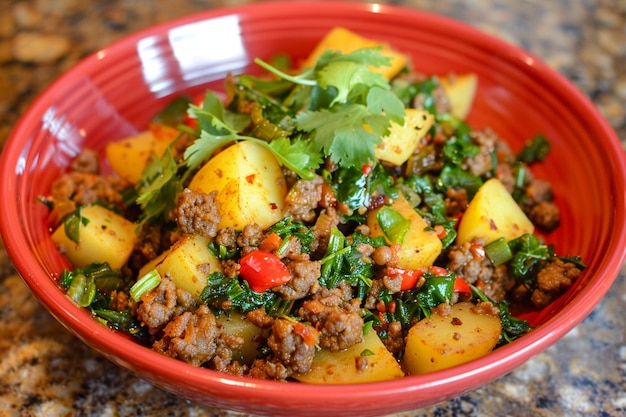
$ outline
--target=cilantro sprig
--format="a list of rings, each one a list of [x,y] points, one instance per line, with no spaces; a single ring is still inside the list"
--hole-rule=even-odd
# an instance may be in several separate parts
[[[280,78],[276,82],[282,87],[277,90],[284,91],[284,81],[293,82],[293,89],[298,88],[298,96],[306,95],[305,103],[300,100],[292,101],[291,112],[296,115],[294,119],[296,131],[292,137],[282,137],[269,141],[263,140],[241,133],[244,128],[213,92],[208,92],[202,107],[190,104],[189,115],[198,119],[201,130],[200,136],[186,151],[184,156],[189,168],[194,169],[221,147],[238,140],[253,140],[268,148],[282,164],[306,179],[313,179],[313,171],[319,167],[323,157],[328,157],[334,163],[349,167],[359,167],[375,161],[374,147],[389,130],[391,120],[402,124],[404,116],[404,105],[391,90],[389,83],[383,76],[370,70],[370,66],[388,65],[389,59],[380,54],[379,48],[366,48],[347,54],[329,51],[321,55],[314,67],[304,69],[299,75],[288,74],[259,59],[254,61],[268,71]],[[267,91],[271,91],[266,81],[263,88]]]
[[[190,104],[189,115],[197,119],[202,129],[199,137],[185,150],[184,156],[188,169],[196,169],[216,151],[220,148],[234,142],[245,140],[253,141],[265,147],[272,152],[281,165],[283,165],[297,173],[301,177],[307,179],[313,179],[315,175],[313,171],[318,168],[322,161],[319,155],[311,149],[309,143],[301,140],[291,140],[285,137],[280,137],[269,142],[250,136],[240,134],[242,127],[241,119],[225,108],[222,102],[213,91],[208,91],[202,107]]]

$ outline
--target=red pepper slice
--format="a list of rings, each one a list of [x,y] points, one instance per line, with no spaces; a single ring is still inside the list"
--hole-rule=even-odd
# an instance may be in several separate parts
[[[290,272],[285,264],[275,255],[269,252],[259,250],[255,250],[242,257],[239,262],[240,266],[240,276],[247,281],[251,288],[256,292],[263,292],[277,286],[287,283],[291,278]]]
[[[422,269],[418,270],[408,269],[397,267],[387,267],[387,275],[391,277],[400,276],[402,277],[401,290],[406,291],[413,289],[424,272]]]
[[[457,276],[455,280],[453,288],[454,292],[459,293],[464,293],[471,294],[471,289],[469,285],[466,281],[461,278]]]

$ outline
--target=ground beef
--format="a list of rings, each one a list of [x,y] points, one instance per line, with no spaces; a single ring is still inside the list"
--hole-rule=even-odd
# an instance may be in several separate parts
[[[148,327],[151,334],[155,333],[168,323],[173,317],[175,312],[175,308],[177,304],[176,285],[169,278],[164,278],[157,287],[143,295],[141,299],[141,303],[138,307],[137,312],[137,317],[142,323]]]
[[[358,343],[363,340],[362,330],[364,322],[360,314],[360,299],[348,299],[352,295],[347,295],[341,287],[330,290],[324,289],[303,304],[299,311],[300,316],[320,330],[320,347],[335,351],[346,349]]]
[[[256,326],[262,329],[266,329],[271,328],[275,320],[275,319],[267,314],[264,308],[259,308],[246,313],[245,319]]]
[[[138,235],[134,245],[133,251],[129,260],[128,265],[135,272],[140,270],[146,263],[155,258],[167,250],[173,243],[174,235],[168,230],[158,225],[150,223],[144,223]]]
[[[113,291],[111,294],[111,301],[109,307],[112,310],[116,311],[121,312],[128,308],[134,311],[136,307],[136,303],[134,303],[127,293],[123,291]]]
[[[475,144],[479,146],[480,151],[474,156],[467,158],[464,162],[469,172],[477,176],[482,176],[491,172],[494,168],[492,155],[495,149],[496,144],[499,140],[496,134],[490,129],[486,129],[484,130],[475,132],[472,134],[472,138]]]
[[[402,326],[400,322],[395,321],[389,323],[387,327],[387,337],[383,338],[382,340],[387,349],[388,350],[393,353],[402,352],[405,348],[406,343],[403,332]]]
[[[231,227],[227,227],[218,230],[216,235],[214,241],[217,245],[225,247],[229,251],[235,250],[237,247],[237,233],[235,229]]]
[[[99,154],[95,150],[85,149],[84,148],[78,156],[71,161],[70,166],[70,171],[92,174],[99,174],[100,170],[99,165]]]
[[[162,278],[158,286],[142,296],[141,302],[137,308],[137,317],[143,325],[147,326],[150,334],[156,334],[174,317],[186,311],[195,309],[196,305],[192,295],[187,291],[177,288],[173,281],[166,276]]]
[[[401,288],[403,279],[402,274],[393,274],[387,273],[383,275],[382,282],[384,287],[392,293],[397,293],[401,291]]]
[[[221,216],[219,212],[219,204],[215,199],[218,192],[214,191],[209,194],[204,193],[200,191],[193,191],[187,188],[178,194],[178,204],[175,210],[174,216],[180,230],[184,234],[195,234],[210,237],[215,237],[217,233],[217,226],[221,220]]]
[[[550,262],[538,273],[537,280],[537,288],[532,291],[531,300],[536,307],[543,308],[551,302],[564,291],[571,286],[574,281],[579,277],[581,270],[574,264],[569,262],[565,262],[557,258]]]
[[[181,360],[194,366],[199,366],[211,359],[216,351],[216,340],[220,331],[215,316],[206,305],[202,305],[194,312],[186,312],[176,317],[166,325],[163,331],[164,336],[153,344],[153,349],[165,355]]]
[[[559,209],[553,201],[554,197],[551,186],[548,182],[533,177],[529,174],[528,180],[525,186],[525,199],[522,204],[522,208],[532,222],[538,227],[545,231],[550,231],[557,227],[560,222],[560,213]]]
[[[308,261],[311,257],[306,253],[302,253],[302,241],[293,235],[288,238],[287,244],[283,247],[281,243],[281,251],[282,257],[290,260],[297,261]]]
[[[318,280],[321,274],[321,264],[317,261],[301,260],[303,261],[289,261],[287,265],[292,277],[287,283],[274,288],[274,291],[282,295],[283,298],[289,300],[297,300],[319,291],[320,287]]]
[[[376,306],[379,300],[378,295],[381,289],[385,287],[382,279],[372,279],[372,285],[369,292],[365,299],[364,307],[368,309],[372,309],[376,308]]]
[[[551,186],[549,183],[540,179],[532,177],[530,173],[528,175],[527,173],[528,181],[525,187],[525,192],[526,196],[530,201],[535,203],[547,201],[553,201],[554,197]]]
[[[491,302],[487,301],[479,301],[471,310],[477,314],[481,314],[488,315],[498,318],[500,317],[500,309],[495,305]]]
[[[242,375],[245,371],[245,366],[237,366],[232,363],[239,363],[233,360],[233,351],[240,348],[244,345],[245,341],[243,337],[234,335],[228,335],[222,332],[220,332],[216,340],[216,347],[215,352],[210,361],[212,368],[218,370],[218,371],[236,375]]]
[[[557,205],[552,202],[543,201],[534,205],[526,210],[525,211],[532,223],[536,225],[539,228],[545,231],[549,231],[554,229],[560,224],[560,211]]]
[[[230,278],[234,278],[239,275],[240,268],[240,264],[237,262],[233,260],[227,260],[229,259],[222,261],[221,264],[224,275]]]
[[[284,381],[292,375],[292,371],[277,359],[273,359],[269,360],[265,359],[258,359],[253,362],[253,364],[247,376],[258,379],[271,379],[280,381]]]
[[[289,191],[285,199],[285,209],[287,214],[296,222],[310,222],[314,220],[316,215],[315,211],[322,197],[322,189],[323,179],[319,176],[312,180],[298,180]]]
[[[78,172],[70,172],[61,176],[52,184],[51,191],[51,196],[54,201],[71,201],[77,206],[91,204],[98,202],[118,207],[122,205],[122,198],[121,191],[128,186],[121,180],[112,176],[103,176],[95,174]]]
[[[247,247],[252,247],[257,248],[263,238],[263,232],[261,228],[258,224],[249,224],[244,227],[242,231],[237,237],[237,245],[242,248]]]
[[[294,373],[304,373],[310,370],[319,336],[317,331],[313,327],[305,325],[301,323],[285,319],[276,319],[271,329],[271,333],[268,338],[267,343],[277,359],[288,369]]]
[[[467,242],[461,245],[453,247],[448,254],[449,263],[448,266],[449,270],[456,273],[469,283],[474,284],[480,283],[482,289],[486,295],[496,301],[503,300],[506,294],[505,290],[508,277],[506,265],[494,266],[489,259],[482,255],[476,249],[476,245],[481,246],[480,242]]]
[[[446,196],[444,201],[446,208],[447,215],[452,217],[463,212],[467,209],[468,203],[468,198],[467,191],[463,188],[459,189],[455,189],[450,187],[446,191]]]

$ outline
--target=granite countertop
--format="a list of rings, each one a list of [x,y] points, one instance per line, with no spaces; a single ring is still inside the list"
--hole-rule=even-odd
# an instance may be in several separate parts
[[[200,406],[160,390],[117,367],[87,347],[56,322],[35,300],[13,269],[4,249],[0,247],[0,416],[159,416],[172,415],[195,416],[234,416],[239,414]],[[616,416],[626,414],[626,322],[623,318],[623,305],[626,300],[626,270],[623,269],[609,293],[585,320],[560,341],[509,374],[479,389],[438,405],[396,416]],[[480,0],[475,1],[399,0],[389,2],[445,15],[461,20],[529,50],[566,76],[590,97],[626,145],[626,0],[570,0],[534,1]],[[208,8],[247,3],[243,0],[179,0],[175,1],[99,0],[1,0],[0,5],[0,145],[4,142],[12,126],[36,95],[57,76],[84,56],[129,33],[165,20]]]

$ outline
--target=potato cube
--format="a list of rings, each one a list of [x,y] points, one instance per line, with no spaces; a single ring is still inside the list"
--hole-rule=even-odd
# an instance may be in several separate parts
[[[375,331],[371,330],[364,338],[362,342],[342,351],[334,352],[324,349],[318,351],[315,355],[311,370],[304,374],[295,375],[294,378],[302,382],[317,384],[345,384],[380,381],[403,377],[404,373],[395,358],[387,349]],[[357,365],[359,361],[363,361],[362,366]]]
[[[108,263],[111,268],[118,269],[126,263],[133,249],[137,237],[135,232],[137,225],[101,205],[84,206],[81,210],[81,216],[89,222],[80,226],[77,244],[66,235],[64,225],[59,226],[52,234],[52,239],[75,267],[83,267],[95,262]]]
[[[377,219],[377,214],[380,209],[373,210],[368,213],[367,223],[370,228],[370,233],[371,237],[385,236],[389,244],[400,244],[400,248],[397,254],[398,259],[397,266],[408,269],[416,269],[431,266],[440,254],[442,249],[442,244],[437,234],[422,217],[401,194],[399,197],[392,202],[391,209],[395,210],[405,218],[410,221],[410,226],[404,237],[403,242],[391,242],[385,235]]]
[[[372,68],[373,71],[381,74],[388,79],[392,78],[400,72],[407,64],[407,56],[393,49],[389,44],[366,38],[359,35],[343,27],[335,27],[320,41],[302,65],[305,67],[312,67],[320,56],[327,50],[339,51],[345,54],[361,49],[371,47],[382,46],[382,55],[391,59],[391,65]]]
[[[273,154],[263,146],[251,141],[242,141],[227,148],[211,158],[192,179],[189,188],[195,191],[201,191],[208,194],[215,190],[217,191],[216,201],[220,203],[220,213],[222,218],[218,228],[231,227],[241,231],[245,225],[256,223],[264,229],[270,226],[283,218],[284,202],[287,192],[286,182],[281,168]]]
[[[425,110],[411,109],[406,109],[405,114],[404,125],[400,125],[392,122],[389,134],[382,138],[382,142],[375,146],[375,155],[377,159],[399,166],[405,163],[418,146],[420,141],[428,132],[434,122],[434,116]]]
[[[478,358],[491,352],[498,342],[501,332],[501,323],[499,317],[484,313],[477,312],[475,306],[469,302],[461,302],[451,306],[451,313],[445,316],[433,311],[431,316],[416,323],[409,331],[403,361],[403,366],[405,370],[414,375],[427,373],[452,367]]]
[[[207,278],[211,273],[223,271],[219,260],[211,251],[208,246],[210,242],[209,238],[198,235],[186,235],[181,238],[167,251],[145,265],[140,271],[139,277],[144,275],[153,269],[156,269],[162,277],[168,275],[177,287],[188,291],[195,296],[199,296],[207,284]]]
[[[179,134],[178,130],[165,125],[153,124],[150,129],[137,135],[114,142],[108,144],[105,151],[112,169],[116,173],[123,179],[132,184],[136,184],[142,177],[144,170],[150,161],[151,155],[162,156],[171,142],[177,138]]]
[[[482,239],[486,245],[502,237],[509,241],[527,233],[531,235],[534,231],[534,226],[501,182],[494,178],[485,182],[478,190],[461,219],[458,229],[457,242],[461,244],[471,241],[476,238]]]
[[[452,108],[451,113],[463,121],[468,116],[471,110],[474,98],[476,94],[478,83],[478,77],[474,74],[468,74],[455,75],[448,77],[441,77],[439,80],[449,99]]]

